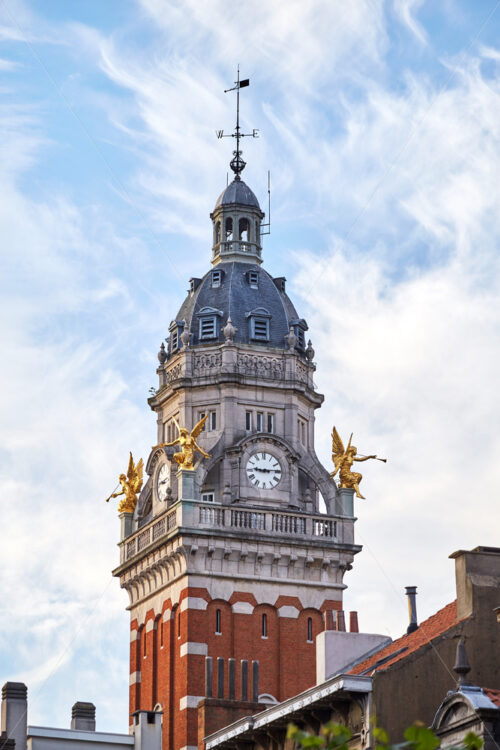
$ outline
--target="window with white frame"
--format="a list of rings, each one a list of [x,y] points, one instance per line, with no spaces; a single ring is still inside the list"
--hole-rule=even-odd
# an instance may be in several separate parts
[[[202,420],[205,416],[206,414],[206,412],[199,412],[198,421]],[[204,432],[206,427],[206,421],[202,428],[202,432]]]
[[[256,428],[257,432],[262,432],[263,430],[263,424],[264,414],[261,412],[257,412],[256,417]]]
[[[216,316],[208,316],[200,318],[199,327],[199,336],[200,340],[204,340],[217,338],[217,321]]]
[[[245,428],[247,432],[251,432],[252,430],[252,412],[250,411],[246,411],[245,416]]]
[[[274,433],[275,429],[275,415],[272,413],[268,413],[267,416],[267,432],[270,433]]]
[[[211,411],[209,414],[209,421],[208,419],[209,427],[209,431],[213,431],[217,429],[217,424],[216,411]]]
[[[214,502],[214,493],[212,492],[206,492],[201,495],[202,502]]]

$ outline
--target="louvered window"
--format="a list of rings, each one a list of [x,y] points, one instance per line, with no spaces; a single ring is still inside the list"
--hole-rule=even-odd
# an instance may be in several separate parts
[[[175,351],[178,347],[178,329],[176,328],[172,331],[171,336],[171,352]]]
[[[216,318],[214,315],[209,317],[204,317],[200,319],[200,335],[199,333],[200,340],[210,339],[217,338],[217,333]]]
[[[248,277],[249,285],[253,288],[257,288],[258,286],[258,272],[254,271],[250,271],[248,275]]]
[[[212,288],[217,288],[221,286],[222,280],[222,272],[220,271],[213,271],[212,274]]]
[[[263,318],[253,317],[251,323],[251,337],[256,340],[265,341],[269,341],[269,321],[267,318]]]

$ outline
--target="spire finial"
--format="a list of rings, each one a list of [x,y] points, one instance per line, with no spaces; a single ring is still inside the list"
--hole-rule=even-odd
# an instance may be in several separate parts
[[[458,642],[456,652],[456,662],[453,668],[458,677],[458,690],[462,686],[471,684],[467,680],[467,675],[470,671],[471,668],[469,664],[466,651],[464,638],[462,636]]]
[[[216,131],[217,138],[230,137],[236,138],[236,150],[233,151],[233,157],[230,162],[230,167],[235,174],[235,180],[240,180],[240,174],[246,166],[246,162],[242,159],[242,152],[240,149],[240,139],[244,137],[251,137],[255,138],[259,137],[259,133],[258,129],[253,129],[252,133],[242,133],[239,122],[239,105],[240,89],[249,86],[249,79],[240,80],[240,73],[238,64],[237,73],[237,79],[233,87],[224,91],[224,93],[236,90],[237,94],[236,107],[236,122],[235,131],[231,134],[224,134],[224,130]]]

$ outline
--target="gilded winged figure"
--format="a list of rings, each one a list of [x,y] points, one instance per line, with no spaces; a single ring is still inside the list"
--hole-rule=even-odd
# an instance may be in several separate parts
[[[119,474],[119,483],[123,489],[119,492],[116,492],[109,496],[106,501],[122,495],[126,496],[120,502],[117,509],[119,513],[126,512],[134,513],[137,502],[137,496],[142,487],[143,481],[143,459],[141,458],[135,466],[132,454],[131,451],[127,471],[127,475],[123,474]]]
[[[196,439],[201,433],[208,417],[207,413],[195,426],[190,433],[188,429],[180,426],[174,417],[173,419],[178,431],[178,437],[172,442],[161,443],[156,446],[153,446],[153,450],[157,448],[177,445],[181,445],[181,450],[173,455],[173,457],[182,469],[193,470],[194,466],[195,452],[197,451],[202,454],[205,458],[211,458],[210,454],[207,453],[197,444]]]
[[[377,455],[361,456],[357,457],[357,448],[351,444],[352,438],[352,433],[346,449],[334,425],[332,433],[332,458],[335,468],[334,472],[330,474],[332,480],[339,472],[339,487],[344,488],[351,488],[355,490],[357,497],[364,499],[364,496],[360,493],[359,484],[362,479],[362,474],[350,471],[354,462],[362,462],[371,459],[377,459]],[[379,459],[384,461],[386,459]]]

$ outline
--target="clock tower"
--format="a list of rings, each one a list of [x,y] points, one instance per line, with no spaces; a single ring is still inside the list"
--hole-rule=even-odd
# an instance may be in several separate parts
[[[198,457],[193,471],[179,468],[173,457],[175,447],[156,447],[146,462],[147,477],[134,513],[121,515],[120,564],[114,572],[130,597],[130,712],[163,710],[163,747],[171,750],[194,749],[198,744],[199,703],[205,696],[272,703],[290,697],[315,684],[315,637],[342,607],[343,578],[360,546],[355,546],[352,490],[339,490],[315,454],[314,414],[324,400],[314,386],[314,353],[307,335],[308,327],[287,295],[285,277],[271,277],[262,264],[261,226],[264,215],[256,197],[240,176],[244,164],[238,147],[231,165],[236,177],[218,197],[212,213],[211,267],[202,278],[190,278],[188,295],[168,327],[169,335],[159,351],[158,390],[148,401],[157,418],[157,444],[174,442],[180,426],[191,429],[207,416],[196,440],[210,458]]]

